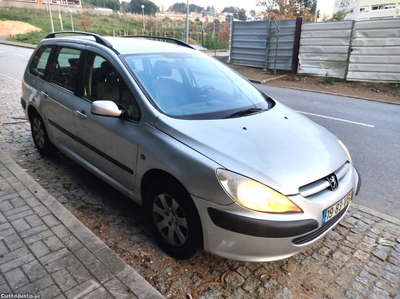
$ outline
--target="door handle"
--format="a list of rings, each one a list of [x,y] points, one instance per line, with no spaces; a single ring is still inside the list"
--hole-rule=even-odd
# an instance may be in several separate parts
[[[76,115],[80,117],[80,118],[84,120],[87,119],[87,115],[86,115],[84,110],[78,111],[77,109],[75,112]]]
[[[42,95],[44,99],[45,97],[45,99],[49,97],[47,92],[43,91],[41,91],[41,95]]]

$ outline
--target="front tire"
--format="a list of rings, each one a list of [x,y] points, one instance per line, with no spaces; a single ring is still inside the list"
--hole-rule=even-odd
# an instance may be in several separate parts
[[[148,220],[154,235],[161,248],[170,256],[180,259],[186,259],[193,256],[198,248],[202,243],[202,232],[200,219],[196,208],[189,194],[182,186],[171,180],[159,180],[150,186],[145,197],[145,207]]]
[[[53,144],[50,140],[45,127],[43,120],[37,112],[34,112],[30,118],[31,128],[32,137],[36,147],[40,154],[49,156],[55,154],[58,150]]]

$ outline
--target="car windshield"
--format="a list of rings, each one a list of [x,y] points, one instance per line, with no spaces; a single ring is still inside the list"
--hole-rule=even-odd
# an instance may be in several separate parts
[[[140,81],[141,85],[145,88],[152,99],[163,112],[173,117],[189,119],[216,118],[222,118],[244,109],[255,108],[268,109],[268,104],[263,95],[252,85],[227,67],[204,54],[198,53],[152,53],[150,54],[140,54],[124,55],[123,58],[130,69]]]

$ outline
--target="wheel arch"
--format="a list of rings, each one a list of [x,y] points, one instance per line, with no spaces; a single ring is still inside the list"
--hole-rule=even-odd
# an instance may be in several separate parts
[[[181,188],[181,190],[187,193],[190,203],[193,207],[198,219],[200,227],[199,226],[200,232],[198,241],[198,245],[202,248],[204,248],[204,244],[203,227],[201,218],[199,214],[199,211],[196,206],[190,194],[183,184],[179,181],[176,177],[164,170],[158,169],[150,169],[143,175],[141,180],[140,187],[140,192],[142,200],[142,205],[145,206],[146,204],[146,194],[150,187],[152,183],[158,180],[163,179],[168,180],[176,184]]]
[[[31,119],[34,114],[36,114],[40,115],[36,109],[33,105],[29,105],[27,109],[27,113],[29,121],[31,122]]]
[[[140,187],[140,193],[142,200],[143,206],[144,204],[145,196],[149,188],[153,182],[160,179],[164,179],[173,181],[179,185],[183,190],[189,194],[189,193],[182,183],[175,177],[171,174],[163,170],[159,169],[150,169],[143,175],[141,180]]]

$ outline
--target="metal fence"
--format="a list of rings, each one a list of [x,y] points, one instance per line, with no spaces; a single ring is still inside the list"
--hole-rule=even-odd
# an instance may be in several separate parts
[[[296,31],[296,19],[289,19],[273,21],[269,20],[263,21],[242,22],[238,21],[232,22],[230,44],[230,54],[229,61],[233,64],[262,68],[274,69],[276,61],[276,68],[280,70],[291,70],[292,66],[294,43]]]
[[[400,19],[386,19],[384,20],[352,21],[317,23],[304,24],[302,27],[299,52],[299,59],[298,74],[305,75],[326,76],[358,81],[400,82]]]
[[[383,20],[363,21],[355,22],[348,69],[347,80],[360,81],[368,80],[391,82],[400,82],[400,19],[392,19],[390,20]]]
[[[338,78],[344,78],[347,64],[348,55],[353,23],[352,21],[346,21],[342,22],[310,23],[302,24],[300,41],[298,74],[307,75],[314,75],[335,77]]]
[[[230,62],[234,64],[269,69],[274,69],[276,61],[276,68],[280,70],[292,70],[300,75],[326,76],[350,80],[361,81],[400,82],[400,18],[379,20],[330,22],[301,24],[301,19],[292,19],[272,21],[233,22],[231,27],[230,46]]]

